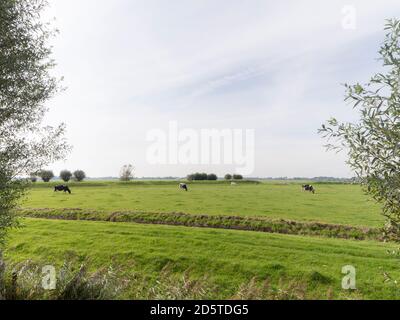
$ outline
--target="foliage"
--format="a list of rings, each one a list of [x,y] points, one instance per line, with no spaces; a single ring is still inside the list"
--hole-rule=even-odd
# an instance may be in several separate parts
[[[33,183],[37,182],[38,178],[37,173],[31,173],[29,177],[29,180]]]
[[[19,179],[12,179],[7,171],[5,172],[6,167],[5,168],[0,169],[0,244],[4,244],[8,229],[14,227],[19,226],[15,219],[14,210],[17,205],[19,200],[24,194],[26,186],[26,181]]]
[[[72,173],[68,170],[64,170],[60,172],[60,178],[65,182],[69,182],[72,177]]]
[[[236,180],[243,180],[243,176],[239,174],[233,174],[233,179]]]
[[[400,50],[400,20],[389,20],[385,26],[386,36],[380,50],[380,59],[383,63],[384,71],[373,76],[367,84],[346,85],[346,100],[355,108],[359,110],[360,120],[355,123],[342,123],[332,117],[319,131],[331,142],[326,147],[336,150],[348,150],[348,163],[354,171],[367,192],[377,201],[383,204],[383,214],[387,220],[385,231],[388,238],[400,241],[400,155],[399,151],[400,143]]]
[[[4,299],[11,300],[35,300],[39,299],[54,300],[103,300],[116,298],[125,283],[118,278],[117,273],[112,266],[106,268],[102,268],[93,273],[88,272],[87,263],[83,263],[77,268],[74,262],[69,260],[65,261],[56,275],[56,288],[52,290],[47,290],[43,289],[42,284],[43,275],[41,266],[29,260],[13,265],[10,271],[6,269],[3,272],[3,285],[0,285],[3,288],[0,294]]]
[[[195,181],[195,180],[199,181],[206,180],[217,180],[215,179],[207,179],[210,177],[214,178],[212,177],[216,176],[215,177],[217,176],[213,174],[202,173],[196,172],[197,173],[190,174],[187,176],[187,180],[191,181]]]
[[[231,180],[232,179],[232,175],[230,174],[226,174],[224,177],[225,180]]]
[[[207,176],[207,180],[209,180],[214,181],[218,179],[217,175],[212,173],[213,174],[208,174]]]
[[[39,177],[45,182],[49,182],[50,180],[54,178],[54,174],[53,171],[49,170],[41,170],[39,173]]]
[[[0,149],[0,242],[4,241],[5,230],[16,224],[11,211],[18,203],[28,184],[28,180],[20,180],[19,177],[35,172],[51,162],[63,158],[68,147],[63,138],[64,125],[55,128],[41,125],[43,118],[47,110],[45,104],[54,94],[59,87],[58,80],[51,76],[49,72],[55,64],[50,57],[51,51],[48,41],[55,33],[47,24],[42,22],[40,15],[48,3],[44,0],[1,0],[0,5]]]
[[[83,181],[86,177],[86,175],[84,171],[82,170],[77,170],[73,172],[74,181],[75,180],[79,182]]]
[[[122,167],[120,171],[120,180],[123,181],[129,181],[133,179],[134,175],[134,169],[133,165],[129,164],[127,164]]]

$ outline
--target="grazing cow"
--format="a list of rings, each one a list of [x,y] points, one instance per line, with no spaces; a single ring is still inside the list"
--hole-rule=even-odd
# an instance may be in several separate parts
[[[314,195],[315,191],[315,190],[313,186],[308,184],[306,185],[302,185],[302,189],[305,191],[308,191],[313,193]]]
[[[179,186],[179,188],[184,190],[187,191],[188,191],[188,188],[186,184],[184,183],[180,183]]]
[[[67,192],[70,194],[71,194],[71,191],[68,186],[63,185],[59,185],[54,187],[54,192],[60,191],[64,191],[64,193]]]

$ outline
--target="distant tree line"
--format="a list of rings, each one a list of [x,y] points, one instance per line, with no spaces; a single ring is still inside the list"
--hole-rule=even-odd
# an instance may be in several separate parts
[[[189,174],[187,177],[187,180],[191,181],[200,180],[218,180],[218,178],[216,174],[211,173],[211,174],[204,173],[200,173],[196,172],[198,173]],[[224,178],[226,180],[242,180],[243,178],[243,176],[239,174],[226,174]]]
[[[70,181],[72,179],[75,181],[79,182],[83,181],[86,177],[85,171],[81,170],[77,170],[73,172],[72,172],[68,170],[62,170],[59,175],[60,179],[66,182]],[[41,171],[34,173],[31,174],[30,177],[31,182],[37,182],[38,178],[39,178],[44,182],[48,182],[54,178],[55,176],[52,170],[41,170]]]
[[[187,180],[191,181],[198,180],[214,180],[214,181],[218,179],[217,175],[212,173],[210,174],[204,173],[200,173],[196,172],[198,173],[189,174],[187,177]]]
[[[226,180],[242,180],[243,178],[243,176],[239,174],[226,174],[224,178]]]
[[[333,177],[325,176],[321,176],[319,177],[254,177],[251,179],[266,180],[277,180],[298,181],[304,181],[325,182],[334,182],[351,183],[355,183],[359,181],[356,177],[348,178]]]
[[[71,179],[75,181],[79,182],[83,181],[86,177],[86,173],[82,170],[77,170],[73,172],[66,170],[62,170],[59,174],[59,178],[65,182],[69,182]],[[43,182],[48,182],[52,180],[55,176],[53,170],[42,170],[31,174],[29,178],[32,183],[37,182],[39,177]],[[132,164],[127,164],[122,167],[120,171],[120,175],[119,177],[121,181],[131,181],[134,177],[134,168]]]

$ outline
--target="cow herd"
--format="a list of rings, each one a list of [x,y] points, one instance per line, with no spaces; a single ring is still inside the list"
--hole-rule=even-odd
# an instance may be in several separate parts
[[[302,187],[303,191],[307,191],[312,193],[315,194],[315,189],[312,185],[308,184],[304,185],[302,185]],[[186,183],[180,183],[179,186],[180,189],[183,190],[188,191],[188,187]],[[236,183],[235,182],[231,182],[231,185],[236,185]]]
[[[69,187],[65,185],[58,185],[54,187],[54,192],[61,191],[65,192],[63,193],[69,192],[67,193],[71,194],[71,191]],[[304,185],[302,185],[302,187],[303,191],[307,191],[312,193],[315,194],[315,189],[312,185],[308,184]],[[186,183],[180,183],[179,185],[179,189],[186,191],[188,191],[188,187]],[[236,183],[232,182],[231,185],[236,185]]]

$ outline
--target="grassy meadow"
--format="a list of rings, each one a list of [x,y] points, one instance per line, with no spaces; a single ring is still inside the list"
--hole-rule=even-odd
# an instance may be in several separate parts
[[[101,181],[97,182],[70,183],[72,194],[54,193],[51,184],[38,183],[34,185],[21,205],[26,213],[44,210],[50,219],[41,219],[41,215],[21,219],[23,227],[12,231],[5,254],[8,261],[16,263],[30,259],[39,263],[60,266],[68,256],[74,256],[77,262],[88,261],[93,269],[114,265],[122,268],[125,273],[133,272],[149,279],[148,286],[154,284],[165,266],[170,266],[177,279],[188,270],[194,279],[206,276],[211,290],[204,298],[237,298],[237,293],[253,280],[260,285],[266,280],[279,290],[295,283],[304,287],[307,293],[305,298],[318,299],[336,298],[374,299],[395,298],[399,295],[397,288],[385,282],[384,272],[388,272],[396,279],[400,279],[399,258],[388,254],[388,250],[395,250],[397,245],[379,241],[343,239],[314,236],[313,229],[320,228],[320,224],[339,224],[353,232],[351,228],[377,228],[383,224],[378,206],[366,196],[358,185],[338,184],[315,184],[316,194],[302,192],[300,183],[266,182],[244,182],[233,185],[222,182],[189,184],[189,192],[178,190],[178,181],[138,181],[127,183]],[[259,223],[260,219],[286,219],[308,227],[311,234],[278,234],[266,229],[261,232],[209,228],[201,224],[186,226],[163,225],[162,221],[144,220],[104,219],[96,219],[96,215],[109,214],[113,218],[115,213],[125,211],[162,213],[164,219],[177,213],[184,213],[186,218],[196,214],[197,219],[208,219]],[[350,292],[341,289],[342,269],[346,265],[354,265],[357,271],[357,290]],[[80,214],[91,212],[84,220],[72,215],[75,210],[79,210]],[[127,290],[121,297],[126,298],[138,298]]]
[[[182,212],[192,214],[224,215],[280,218],[301,221],[316,221],[320,222],[360,226],[381,226],[383,222],[378,206],[364,194],[358,185],[342,184],[314,184],[316,191],[315,195],[301,191],[301,184],[289,183],[260,183],[244,182],[233,186],[228,183],[218,182],[211,183],[197,182],[189,184],[189,192],[179,191],[177,181],[139,181],[130,183],[108,182],[88,182],[81,184],[70,184],[72,195],[53,192],[51,185],[40,183],[34,186],[22,206],[32,208],[75,208],[111,211],[126,210],[152,212]]]
[[[387,248],[394,249],[395,245],[386,245],[379,242],[340,240],[240,231],[204,229],[128,223],[91,222],[83,221],[61,221],[34,219],[24,219],[24,229],[15,230],[5,255],[10,261],[16,262],[32,259],[45,265],[50,264],[60,266],[68,255],[76,256],[79,261],[89,261],[92,268],[100,268],[111,264],[146,274],[149,278],[155,278],[167,264],[171,264],[175,273],[179,275],[190,268],[192,277],[208,277],[209,283],[217,287],[208,298],[232,298],[242,285],[255,277],[260,281],[267,280],[278,286],[282,282],[296,281],[305,285],[310,297],[324,299],[328,298],[328,291],[332,289],[334,298],[349,297],[376,299],[396,297],[397,289],[384,283],[383,271],[389,272],[395,277],[400,277],[399,260],[387,254]],[[348,264],[354,265],[357,269],[357,292],[350,294],[340,289],[342,275],[341,267]]]

